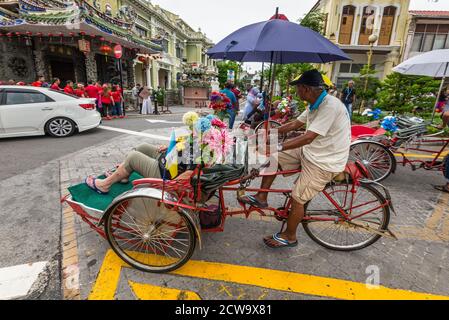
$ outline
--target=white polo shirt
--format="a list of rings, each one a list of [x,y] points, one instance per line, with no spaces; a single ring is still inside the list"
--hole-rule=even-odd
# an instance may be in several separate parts
[[[351,141],[351,124],[349,116],[345,106],[340,100],[333,96],[327,95],[317,110],[311,111],[307,110],[298,117],[299,121],[306,123],[308,131],[311,131],[319,135],[312,143],[303,147],[303,155],[310,161],[322,169],[329,172],[336,173],[343,172],[348,161]]]

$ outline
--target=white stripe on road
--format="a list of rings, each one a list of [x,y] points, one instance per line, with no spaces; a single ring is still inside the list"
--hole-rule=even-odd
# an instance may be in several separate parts
[[[48,262],[46,261],[29,264],[26,264],[10,267],[0,269],[0,300],[14,299],[26,296],[37,279],[39,275],[44,269]]]
[[[134,131],[123,129],[111,127],[100,125],[98,128],[106,130],[113,131],[126,134],[144,137],[160,140],[166,141],[170,141],[170,138],[165,136],[156,135],[147,133]]]
[[[181,124],[184,122],[174,121],[158,120],[144,119],[148,122],[154,124],[154,123],[158,123],[175,124]]]

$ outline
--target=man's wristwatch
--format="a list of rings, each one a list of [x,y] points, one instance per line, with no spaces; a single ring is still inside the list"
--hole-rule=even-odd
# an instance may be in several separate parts
[[[283,150],[283,146],[280,142],[277,146],[277,151],[280,152]]]

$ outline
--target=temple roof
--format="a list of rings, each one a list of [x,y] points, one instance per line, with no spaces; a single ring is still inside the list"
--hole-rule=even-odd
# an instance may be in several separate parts
[[[54,29],[65,35],[71,33],[85,31],[107,38],[117,42],[129,42],[141,47],[145,47],[153,52],[162,50],[160,45],[151,41],[142,38],[132,30],[134,22],[127,22],[109,16],[103,13],[84,1],[39,0],[18,0],[18,16],[13,12],[6,10],[2,10],[2,2],[0,2],[0,28],[24,32],[55,32]]]

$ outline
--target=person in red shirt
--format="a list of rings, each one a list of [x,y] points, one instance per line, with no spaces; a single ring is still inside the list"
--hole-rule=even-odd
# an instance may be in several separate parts
[[[88,98],[97,99],[98,97],[98,91],[97,87],[93,85],[93,81],[90,80],[88,83],[87,87],[85,89],[86,95]]]
[[[112,110],[113,110],[112,113],[113,118],[114,118],[118,117],[123,118],[122,105],[123,98],[120,87],[118,86],[114,86],[111,93],[112,97],[114,102]]]
[[[66,85],[64,89],[64,92],[68,94],[75,95],[75,93],[73,87],[73,82],[70,80],[69,79],[66,83]]]
[[[84,87],[85,86],[81,83],[79,83],[78,82],[77,87],[74,91],[75,95],[79,97],[84,98],[86,97],[86,93]]]
[[[60,79],[58,78],[54,78],[54,79],[51,86],[49,87],[54,90],[60,91],[63,90],[59,87],[60,83]]]
[[[112,119],[110,115],[111,113],[111,107],[114,103],[113,97],[112,97],[110,88],[106,85],[104,85],[100,96],[104,114],[106,120],[110,120]]]
[[[42,87],[43,83],[44,85],[45,77],[43,76],[38,76],[37,80],[31,84],[32,86],[37,87]]]

